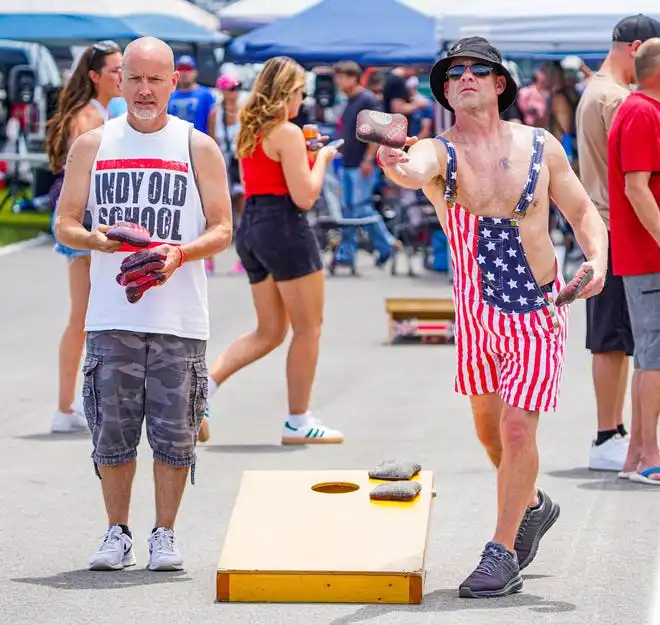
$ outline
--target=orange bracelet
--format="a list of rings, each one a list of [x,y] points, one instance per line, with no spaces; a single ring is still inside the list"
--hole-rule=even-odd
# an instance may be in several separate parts
[[[180,254],[180,261],[178,265],[178,267],[181,267],[183,264],[185,260],[185,256],[183,251],[181,247],[178,247]]]

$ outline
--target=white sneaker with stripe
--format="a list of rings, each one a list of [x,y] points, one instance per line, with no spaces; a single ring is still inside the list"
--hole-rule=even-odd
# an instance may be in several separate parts
[[[296,427],[290,421],[286,421],[283,427],[282,434],[282,444],[295,444],[299,445],[316,444],[335,444],[342,443],[344,439],[343,434],[337,430],[326,427],[317,418],[309,417],[303,424]]]
[[[152,571],[174,571],[183,569],[183,559],[177,545],[175,533],[171,529],[163,527],[158,527],[150,536],[148,540],[149,554],[149,558],[147,568]]]
[[[136,559],[132,547],[133,543],[132,538],[123,532],[121,527],[117,525],[109,527],[104,537],[101,545],[99,549],[91,558],[89,564],[89,569],[98,571],[105,570],[119,570],[136,564]]]

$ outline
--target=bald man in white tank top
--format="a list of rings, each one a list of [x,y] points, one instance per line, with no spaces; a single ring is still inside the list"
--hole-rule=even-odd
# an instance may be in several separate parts
[[[156,497],[156,520],[149,539],[149,560],[147,566],[150,570],[179,570],[183,564],[173,528],[189,471],[194,484],[195,449],[207,399],[206,343],[209,336],[207,281],[202,260],[229,247],[233,225],[224,158],[213,139],[192,129],[189,123],[167,115],[168,100],[177,83],[172,51],[163,41],[146,37],[128,44],[123,57],[122,87],[129,113],[81,136],[70,149],[56,226],[56,238],[72,248],[91,250],[91,288],[86,323],[87,353],[84,365],[84,411],[92,434],[94,467],[101,481],[109,525],[100,548],[91,558],[90,569],[115,570],[136,564],[129,521],[129,505],[143,420],[153,454]],[[119,221],[137,222],[148,228],[156,248],[166,255],[164,284],[150,290],[137,303],[130,304],[115,279],[123,259],[131,252],[119,251],[120,244],[104,236],[108,228]],[[93,216],[93,230],[88,233],[81,224],[85,209]]]

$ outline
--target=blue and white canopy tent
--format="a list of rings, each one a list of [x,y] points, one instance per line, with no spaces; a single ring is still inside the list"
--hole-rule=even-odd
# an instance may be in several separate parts
[[[448,48],[453,43],[466,36],[484,36],[508,58],[559,58],[569,55],[578,55],[585,59],[604,57],[611,44],[613,28],[621,18],[641,13],[660,20],[660,2],[656,0],[635,0],[631,2],[620,2],[597,0],[514,0],[471,0],[465,3],[445,4],[436,12],[437,22],[436,41],[440,47]]]
[[[223,43],[229,40],[227,36],[219,32],[220,22],[216,16],[184,0],[19,0],[0,0],[0,31],[3,39],[65,45],[69,45],[106,39],[120,40],[131,40],[144,35],[151,35],[169,42],[214,43]]]

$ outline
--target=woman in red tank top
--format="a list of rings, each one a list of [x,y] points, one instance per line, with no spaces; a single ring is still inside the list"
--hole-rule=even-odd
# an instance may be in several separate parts
[[[269,60],[255,82],[251,96],[241,112],[237,148],[245,194],[245,207],[236,234],[236,248],[251,285],[257,320],[256,330],[239,338],[222,353],[210,370],[210,389],[211,393],[235,372],[269,353],[284,341],[290,323],[293,333],[287,364],[289,414],[282,427],[282,444],[339,443],[343,441],[342,433],[322,425],[308,409],[317,364],[324,303],[324,279],[321,254],[316,237],[308,222],[306,213],[313,207],[321,191],[326,167],[336,156],[336,150],[327,146],[322,147],[311,165],[302,129],[289,121],[296,116],[305,97],[305,73],[302,67],[288,57],[277,57]],[[204,438],[208,438],[208,421],[204,420]]]

